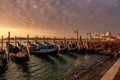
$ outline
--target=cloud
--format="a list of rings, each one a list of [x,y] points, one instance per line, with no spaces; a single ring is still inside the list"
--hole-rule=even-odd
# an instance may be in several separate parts
[[[78,26],[82,33],[89,31],[94,31],[99,32],[103,30],[105,27],[105,29],[109,29],[109,27],[112,31],[112,27],[109,26],[114,26],[114,33],[115,31],[119,32],[118,30],[120,23],[120,1],[118,0],[77,0],[0,0],[0,19],[1,25],[9,25],[14,27],[15,28],[19,27],[23,28],[25,27],[31,29],[41,29],[60,32],[63,32],[67,34],[76,28],[77,28]]]

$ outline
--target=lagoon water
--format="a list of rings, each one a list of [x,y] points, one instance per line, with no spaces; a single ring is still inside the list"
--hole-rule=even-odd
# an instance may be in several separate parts
[[[102,55],[90,54],[84,54],[80,53],[82,54],[70,53],[66,53],[68,54],[60,54],[53,56],[45,56],[41,57],[36,55],[32,55],[31,54],[30,61],[31,62],[24,64],[25,63],[21,64],[10,61],[8,63],[5,69],[1,72],[0,73],[0,80],[62,80],[64,77],[66,75],[76,68],[76,67],[81,66],[84,68],[82,69],[87,69],[91,66],[95,66],[96,64],[101,63],[104,61],[109,59],[111,57],[109,56]]]

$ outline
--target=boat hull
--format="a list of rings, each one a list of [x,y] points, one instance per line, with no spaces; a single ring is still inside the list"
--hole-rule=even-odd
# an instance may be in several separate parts
[[[22,52],[17,52],[19,53],[13,54],[11,58],[13,58],[11,59],[16,61],[14,62],[21,62],[19,63],[23,62],[21,63],[26,62],[30,61],[29,60],[28,55],[27,54]],[[25,55],[23,56],[17,56],[19,55],[16,55],[20,53]]]
[[[90,53],[95,53],[95,52],[94,48],[89,48],[85,50],[87,51],[85,52]]]
[[[47,52],[35,51],[30,51],[30,53],[38,55],[54,55],[58,54],[58,48],[55,49],[55,50]]]
[[[78,48],[76,47],[74,48],[69,48],[68,51],[71,52],[78,52]]]
[[[80,48],[79,50],[79,54],[80,53],[86,52],[86,48]]]
[[[67,46],[66,48],[61,49],[60,48],[59,53],[67,53],[68,49]]]

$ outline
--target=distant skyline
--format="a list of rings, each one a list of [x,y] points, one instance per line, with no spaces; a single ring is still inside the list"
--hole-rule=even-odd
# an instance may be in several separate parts
[[[74,32],[78,27],[79,31],[79,32],[82,36],[86,36],[86,33],[91,32],[93,33],[91,34],[102,33],[103,33],[109,30],[113,35],[120,34],[120,0],[0,0],[0,36],[4,35],[7,36],[7,32],[10,31],[12,36],[16,36],[15,35],[22,37],[21,36],[25,37],[28,34],[33,37],[34,36],[41,36],[52,37],[54,36],[62,38],[63,37],[75,37],[75,33]]]

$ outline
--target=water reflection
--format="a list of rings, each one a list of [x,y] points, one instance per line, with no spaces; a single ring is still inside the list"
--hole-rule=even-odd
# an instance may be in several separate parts
[[[78,57],[75,62],[74,64],[76,65],[80,65],[81,63],[80,57]]]
[[[6,71],[8,66],[6,65],[7,66],[1,69],[0,70],[0,80],[6,80],[6,78],[5,71]]]
[[[65,53],[67,54],[61,54],[64,56],[65,55],[70,57],[74,59],[78,58],[77,57],[77,55],[69,53]]]
[[[44,56],[36,55],[34,55],[42,60],[42,62],[47,63],[53,64],[54,66],[55,62],[48,56]]]
[[[21,70],[21,74],[22,73],[25,78],[26,76],[26,79],[30,80],[30,76],[31,76],[30,70],[29,63],[21,63],[23,64],[18,64],[18,69]]]
[[[66,61],[62,56],[63,55],[59,56],[61,55],[50,55],[55,58],[57,59],[55,60],[57,60],[63,64],[64,64],[68,63]]]
[[[86,54],[82,55],[84,54],[66,53],[68,54],[60,54],[52,56],[51,55],[47,56],[31,55],[30,60],[30,62],[25,64],[23,63],[18,63],[10,61],[8,63],[8,68],[1,74],[0,75],[0,79],[5,80],[62,80],[64,76],[65,75],[76,68],[77,67],[79,66],[79,69],[83,69],[87,70],[93,67],[98,63],[104,60],[106,60],[110,58],[110,56],[99,55],[91,54]]]
[[[87,53],[84,57],[87,61],[90,57]]]

